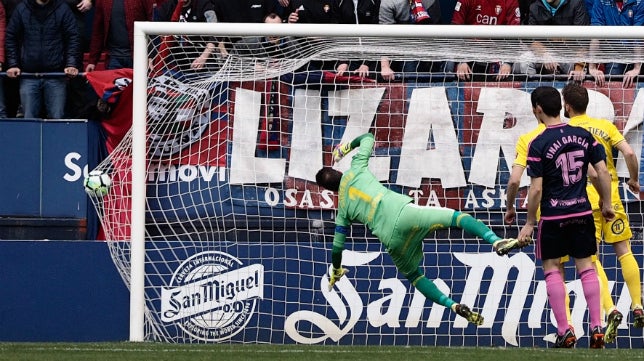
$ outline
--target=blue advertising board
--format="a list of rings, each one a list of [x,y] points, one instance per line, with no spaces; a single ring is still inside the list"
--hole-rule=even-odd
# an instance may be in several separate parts
[[[2,144],[2,152],[0,152],[0,164],[5,171],[0,179],[0,215],[20,215],[35,216],[40,213],[41,181],[40,171],[41,157],[41,124],[37,122],[2,121],[0,125],[0,144]]]
[[[355,242],[347,245],[343,262],[351,272],[328,291],[329,242],[274,243],[222,243],[208,249],[186,248],[184,243],[148,245],[148,307],[158,326],[156,339],[177,342],[239,342],[289,344],[426,345],[453,345],[546,347],[544,338],[556,331],[547,301],[545,287],[539,264],[534,262],[532,246],[509,257],[498,257],[488,245],[473,242],[434,240],[425,243],[424,272],[443,292],[481,312],[485,319],[484,325],[474,327],[441,306],[426,301],[397,271],[377,242]],[[112,260],[107,244],[102,242],[34,241],[2,241],[0,245],[0,284],[6,296],[0,304],[0,341],[121,341],[129,338],[129,293]],[[582,348],[587,342],[587,316],[581,286],[569,265],[566,269],[574,325]],[[630,299],[611,247],[602,247],[603,261],[616,306],[628,316]],[[644,348],[641,329],[632,328],[627,316],[619,329],[618,348]],[[634,242],[633,252],[640,256],[643,250],[641,242]],[[151,250],[156,246],[171,246],[157,253]],[[165,274],[154,276],[162,267]],[[165,261],[176,256],[180,261]]]
[[[87,198],[81,185],[86,171],[88,148],[87,121],[55,120],[26,120],[18,119],[0,121],[0,143],[2,147],[0,154],[0,167],[4,170],[0,182],[0,216],[22,217],[54,217],[87,218]]]
[[[440,240],[425,243],[424,272],[444,293],[480,312],[486,318],[482,326],[475,327],[442,306],[429,302],[400,275],[378,242],[355,242],[347,244],[342,263],[350,272],[331,289],[327,289],[331,245],[327,243],[220,243],[215,247],[185,247],[185,242],[148,244],[148,273],[157,275],[148,278],[148,305],[161,339],[177,342],[226,342],[379,345],[449,345],[547,347],[547,338],[557,330],[548,305],[545,285],[539,264],[534,261],[532,246],[509,257],[498,257],[488,245],[469,240],[464,242],[453,236],[450,241]],[[588,345],[586,305],[581,295],[583,291],[572,266],[566,268],[574,325],[580,345]],[[616,269],[616,260],[611,250],[605,246],[603,260],[610,284],[617,308],[628,315],[630,297]],[[628,321],[620,329],[619,347],[643,347],[642,329],[631,329]],[[642,243],[633,246],[634,253],[642,254]],[[162,261],[166,274],[155,273]],[[176,256],[180,261],[166,261]]]
[[[0,342],[79,342],[124,341],[129,338],[129,292],[113,263],[107,246],[104,242],[40,241],[0,241],[0,286],[3,295],[0,304]]]

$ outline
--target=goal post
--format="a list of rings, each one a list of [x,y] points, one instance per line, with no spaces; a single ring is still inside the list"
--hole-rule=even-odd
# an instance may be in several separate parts
[[[518,135],[536,125],[530,110],[529,91],[540,84],[560,87],[568,81],[565,75],[514,75],[503,81],[458,81],[451,70],[418,70],[411,80],[383,81],[374,70],[383,59],[393,62],[543,62],[572,63],[641,62],[642,27],[549,26],[363,25],[264,24],[135,22],[134,41],[133,111],[131,132],[100,167],[132,174],[115,181],[108,199],[95,199],[115,263],[130,288],[130,341],[270,343],[318,343],[542,346],[554,329],[531,248],[497,262],[491,258],[490,247],[458,231],[441,231],[428,237],[424,267],[429,278],[450,295],[483,312],[487,323],[475,330],[422,297],[400,279],[381,246],[366,229],[354,225],[344,260],[353,272],[332,291],[325,291],[336,199],[315,185],[314,170],[329,163],[332,146],[367,131],[375,132],[377,145],[371,165],[378,177],[391,188],[412,196],[419,205],[451,207],[474,214],[505,236],[518,233],[518,225],[503,225],[504,191]],[[641,158],[644,99],[639,83],[633,88],[621,87],[621,77],[615,75],[606,87],[596,87],[589,77],[583,84],[591,90],[590,114],[614,120]],[[209,71],[195,71],[178,59],[199,57],[181,47],[182,42],[219,43],[230,50],[227,56],[213,55]],[[628,295],[611,248],[601,247],[617,306],[627,315]],[[635,251],[642,266],[642,203],[624,188],[623,199],[632,218]],[[371,77],[363,78],[351,73],[339,78],[328,65],[344,61],[370,63]],[[641,331],[622,325],[617,347],[642,347]],[[131,214],[115,218],[112,197],[128,198]],[[574,302],[575,325],[586,331],[583,301]],[[570,292],[581,291],[573,273],[567,272]],[[529,49],[537,41],[547,49],[547,56]],[[279,38],[279,49],[266,46],[268,36]],[[124,238],[116,230],[124,221],[130,230]],[[620,159],[620,177],[628,176]],[[306,67],[312,62],[324,64],[318,68]],[[526,198],[523,187],[519,202]]]

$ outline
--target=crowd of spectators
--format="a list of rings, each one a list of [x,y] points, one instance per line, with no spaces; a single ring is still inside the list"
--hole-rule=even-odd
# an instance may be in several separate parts
[[[321,24],[410,24],[423,25],[444,24],[481,25],[619,25],[628,26],[644,24],[644,1],[620,0],[3,0],[0,4],[0,70],[6,71],[6,77],[0,77],[0,117],[55,118],[86,118],[87,93],[91,91],[84,79],[83,72],[91,72],[100,67],[115,69],[132,67],[133,53],[133,26],[135,21],[316,23]],[[526,59],[545,59],[539,63],[519,59],[514,64],[502,59],[490,63],[469,62],[458,59],[444,62],[394,61],[384,57],[377,61],[341,60],[333,63],[321,62],[310,64],[313,68],[389,81],[406,78],[404,74],[442,73],[453,74],[459,80],[506,80],[513,75],[560,74],[579,80],[589,74],[600,86],[605,83],[605,74],[622,76],[624,86],[632,86],[641,71],[641,64],[560,64],[549,60],[549,51],[543,43],[533,41],[526,52]],[[186,69],[205,72],[216,68],[216,62],[228,56],[236,39],[231,42],[215,38],[201,38],[197,41],[187,37],[175,43],[184,48],[174,53],[174,60]],[[163,61],[164,53],[157,53],[157,59]]]

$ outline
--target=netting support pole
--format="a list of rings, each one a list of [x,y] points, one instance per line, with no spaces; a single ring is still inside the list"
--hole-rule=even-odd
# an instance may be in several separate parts
[[[130,278],[130,323],[129,340],[133,342],[144,342],[145,284],[145,207],[146,185],[146,111],[147,99],[146,95],[148,59],[147,54],[147,36],[135,22],[134,33],[133,100],[132,145],[132,198],[131,221]]]

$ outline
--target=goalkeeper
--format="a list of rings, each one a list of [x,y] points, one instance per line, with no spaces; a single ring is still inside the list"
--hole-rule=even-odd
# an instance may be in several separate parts
[[[354,148],[359,148],[358,153],[353,157],[350,169],[345,174],[330,167],[323,167],[316,175],[316,183],[324,188],[338,193],[338,206],[332,254],[333,271],[330,276],[329,289],[348,271],[341,266],[343,248],[350,224],[356,222],[364,223],[386,248],[398,270],[427,298],[434,302],[449,308],[475,325],[481,325],[484,319],[481,315],[472,311],[465,305],[459,304],[441,292],[432,281],[427,279],[421,271],[419,266],[423,258],[422,244],[425,237],[430,231],[451,227],[458,227],[489,242],[501,257],[522,244],[517,239],[502,239],[483,223],[469,215],[449,208],[431,207],[421,207],[412,203],[412,198],[388,189],[368,170],[368,163],[375,142],[372,134],[367,133],[358,137],[348,144],[340,144],[333,150],[333,161],[337,162]]]

